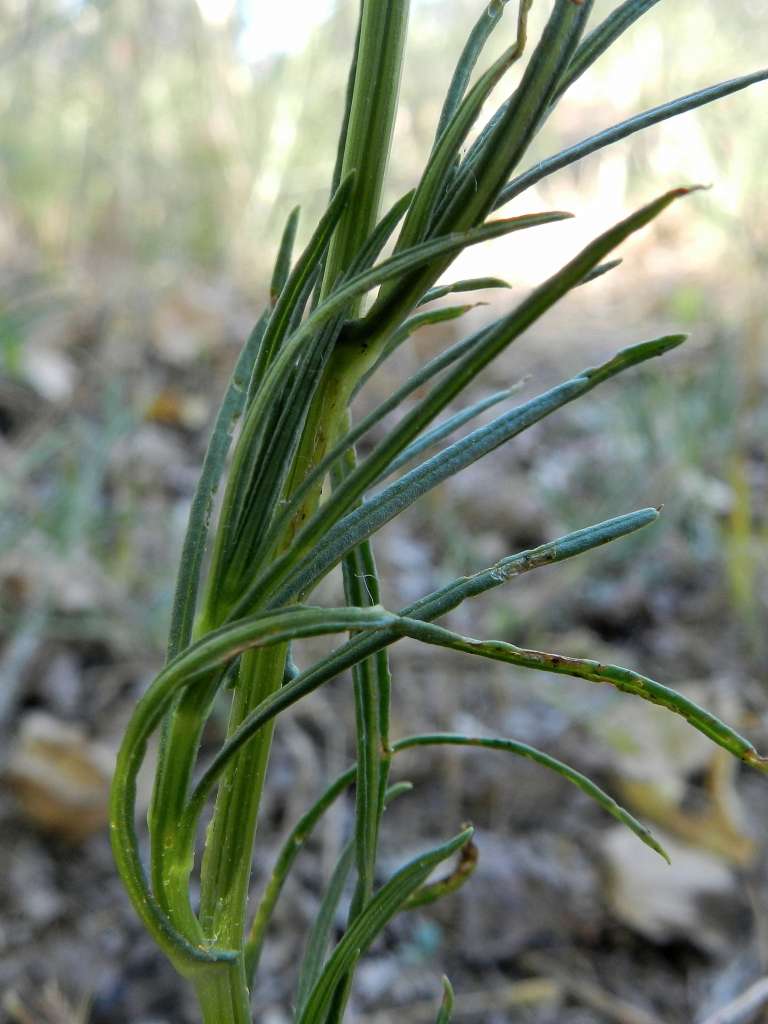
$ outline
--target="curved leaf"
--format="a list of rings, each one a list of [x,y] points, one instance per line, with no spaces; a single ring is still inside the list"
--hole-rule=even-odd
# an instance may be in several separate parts
[[[357,629],[378,628],[390,624],[396,617],[380,608],[360,609],[322,609],[296,606],[273,615],[269,613],[234,623],[211,633],[184,651],[165,666],[138,704],[127,727],[119,752],[110,797],[111,840],[116,863],[134,906],[148,929],[166,951],[171,941],[179,949],[178,955],[193,956],[189,951],[190,940],[178,932],[158,906],[149,889],[141,862],[134,822],[137,776],[146,753],[148,739],[181,688],[201,679],[205,681],[211,670],[224,665],[244,651],[257,646],[269,646],[302,636],[311,636]],[[231,954],[198,950],[199,959],[208,963],[231,958]],[[191,870],[191,864],[187,864],[189,835],[179,845],[182,872]]]
[[[629,828],[642,842],[669,862],[669,856],[648,829],[586,776],[555,758],[527,744],[509,739],[471,737],[458,734],[427,734],[408,737],[394,744],[394,750],[398,752],[406,749],[423,746],[446,745],[473,747],[510,753],[532,761],[560,775],[579,788],[613,817]]]
[[[458,850],[471,839],[473,832],[471,828],[465,830],[454,838],[431,851],[416,858],[402,868],[387,882],[349,928],[329,959],[297,1019],[297,1024],[311,1024],[323,1018],[339,982],[346,976],[369,946],[416,889],[424,882],[434,868]]]
[[[436,1019],[436,1024],[450,1024],[452,1017],[455,999],[453,988],[447,976],[444,976],[442,980],[443,986],[443,997],[438,1015]]]
[[[264,313],[256,324],[239,356],[214,425],[193,499],[187,528],[184,539],[171,616],[167,657],[172,658],[189,644],[191,637],[200,582],[200,575],[210,523],[213,501],[223,474],[234,428],[244,409],[251,375],[268,321],[268,314]]]
[[[697,730],[736,757],[755,767],[768,771],[768,761],[760,757],[751,743],[712,714],[673,689],[628,669],[587,659],[579,659],[522,648],[499,641],[481,641],[459,635],[435,625],[420,622],[405,627],[406,635],[455,650],[515,665],[519,667],[580,678],[590,682],[610,685],[623,692],[631,694],[663,707],[683,717]]]
[[[400,612],[400,616],[427,621],[441,617],[460,605],[468,598],[482,594],[529,571],[570,558],[634,532],[656,521],[659,513],[656,509],[643,509],[567,535],[557,540],[511,556],[472,576],[460,578],[413,603]],[[282,688],[280,692],[253,712],[227,741],[208,767],[196,786],[184,816],[184,828],[188,830],[201,811],[208,793],[239,748],[263,725],[284,710],[325,683],[376,651],[396,641],[400,635],[395,628],[389,627],[365,637],[356,637]]]
[[[503,16],[505,6],[508,0],[490,0],[474,27],[460,56],[449,86],[438,123],[435,141],[437,143],[456,113],[464,96],[472,74],[484,47]]]
[[[303,1007],[312,989],[320,976],[330,940],[331,932],[345,886],[355,862],[355,842],[351,839],[344,847],[330,880],[309,933],[301,966],[297,985],[296,1004],[299,1010]],[[389,788],[385,796],[385,806],[401,794],[409,792],[412,788],[411,783],[401,783]]]
[[[426,882],[410,896],[403,908],[405,910],[414,910],[434,903],[456,893],[469,881],[477,867],[479,860],[479,852],[474,842],[470,841],[460,850],[456,866],[448,875],[431,882]]]
[[[278,899],[296,857],[310,836],[315,826],[327,809],[355,780],[357,766],[352,766],[332,783],[310,809],[301,817],[284,842],[269,878],[265,886],[253,920],[245,947],[244,958],[246,975],[250,986],[257,971],[267,927]]]
[[[444,297],[450,294],[476,290],[504,288],[511,288],[510,282],[494,277],[482,277],[462,280],[445,285],[439,285],[429,289],[416,305],[420,306]]]

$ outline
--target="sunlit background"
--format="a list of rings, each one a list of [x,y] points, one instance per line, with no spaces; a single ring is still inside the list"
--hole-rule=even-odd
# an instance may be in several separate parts
[[[358,5],[350,0],[259,3],[234,0],[0,0],[0,864],[0,1017],[16,1024],[192,1024],[188,995],[134,920],[115,879],[104,828],[106,790],[116,745],[135,699],[160,664],[182,531],[208,428],[236,355],[265,301],[277,241],[290,209],[301,205],[301,243],[326,202]],[[478,382],[476,397],[516,382],[530,394],[630,343],[676,329],[691,332],[685,349],[577,404],[431,496],[382,533],[378,547],[387,604],[393,607],[508,553],[635,507],[665,504],[655,529],[564,567],[542,571],[461,612],[453,624],[465,631],[630,666],[685,690],[768,748],[768,517],[768,192],[768,89],[763,85],[649,130],[541,182],[504,211],[571,210],[574,219],[471,249],[447,276],[500,275],[511,289],[483,295],[463,319],[419,333],[364,389],[356,413],[388,394],[400,375],[511,304],[617,218],[671,186],[706,184],[624,248],[622,266],[569,297]],[[675,855],[672,869],[647,859],[635,840],[538,767],[445,753],[402,762],[416,792],[389,812],[381,870],[470,818],[479,826],[480,868],[467,890],[429,913],[402,915],[362,968],[349,1021],[434,1021],[440,973],[448,971],[459,994],[457,1024],[702,1024],[768,973],[768,876],[764,839],[766,784],[721,758],[692,730],[622,696],[404,648],[395,654],[395,725],[503,733],[535,744],[589,772],[659,831]],[[533,145],[530,163],[649,106],[760,67],[765,61],[767,0],[662,0],[576,85]],[[475,0],[415,0],[386,200],[395,199],[418,180],[457,55],[482,5]],[[281,835],[352,752],[349,689],[341,681],[281,724],[256,858],[257,885],[269,868]],[[295,966],[321,890],[351,822],[348,807],[331,816],[280,905],[253,1005],[263,1024],[288,1024]],[[508,43],[515,18],[512,4],[486,59]],[[534,3],[532,36],[551,5]],[[739,1022],[768,1021],[758,1003]],[[597,0],[596,22],[617,0]],[[219,717],[205,742],[221,738]]]

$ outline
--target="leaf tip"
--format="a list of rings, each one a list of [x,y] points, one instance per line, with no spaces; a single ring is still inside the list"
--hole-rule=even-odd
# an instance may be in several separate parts
[[[673,199],[684,197],[693,193],[701,191],[707,191],[712,188],[712,184],[695,184],[690,186],[682,186],[670,191],[669,196]]]

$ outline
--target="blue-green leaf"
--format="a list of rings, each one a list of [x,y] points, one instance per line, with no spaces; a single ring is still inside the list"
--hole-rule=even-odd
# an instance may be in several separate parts
[[[293,249],[297,232],[300,210],[297,205],[291,212],[287,220],[279,248],[270,288],[270,297],[273,307],[277,301],[289,276]]]
[[[389,476],[408,463],[415,459],[429,448],[435,445],[465,424],[493,406],[510,398],[518,388],[513,387],[492,394],[450,417],[425,433],[409,446],[387,467],[382,475]]]
[[[450,294],[469,291],[486,289],[511,288],[510,282],[494,277],[482,277],[478,278],[467,279],[445,285],[436,286],[428,290],[416,305],[423,305],[444,297]]]
[[[461,54],[449,86],[438,123],[436,134],[436,143],[443,134],[456,113],[465,94],[472,74],[484,47],[502,18],[507,0],[490,0],[474,27]]]
[[[585,394],[604,381],[645,360],[659,356],[685,341],[685,335],[673,335],[625,349],[600,367],[588,370],[499,417],[486,426],[478,429],[414,469],[338,521],[295,567],[283,586],[271,599],[276,607],[287,602],[292,594],[308,592],[352,547],[371,535],[430,490],[564,405]]]
[[[429,594],[401,610],[400,616],[428,621],[441,617],[462,604],[466,600],[491,590],[527,572],[574,557],[639,530],[655,522],[659,514],[656,509],[648,508],[609,520],[565,536],[557,540],[503,559],[494,565],[468,577],[462,577]],[[242,745],[265,723],[300,699],[371,654],[397,640],[399,635],[395,629],[391,628],[365,637],[356,637],[281,689],[279,696],[252,713],[214,758],[196,787],[185,817],[194,821],[204,804],[207,795],[228,762]]]
[[[688,194],[689,189],[676,189],[660,197],[606,231],[539,287],[512,312],[481,332],[469,344],[466,352],[426,398],[421,401],[352,473],[302,529],[288,553],[276,561],[255,580],[238,604],[240,615],[250,608],[255,594],[267,593],[285,580],[300,560],[311,558],[320,539],[329,537],[329,527],[354,505],[383,470],[477,375],[490,362],[517,337],[574,287],[614,249],[633,233],[649,223],[677,198]]]
[[[510,753],[532,761],[564,777],[602,807],[605,811],[630,829],[642,842],[669,862],[668,854],[648,829],[586,776],[559,760],[528,744],[509,739],[471,737],[459,734],[437,734],[408,737],[393,744],[397,752],[415,747],[439,745],[450,745],[464,747],[473,747]]]
[[[710,103],[768,79],[768,68],[754,73],[724,82],[655,107],[629,118],[570,147],[551,157],[544,159],[512,181],[501,190],[493,208],[497,209],[549,175],[637,132],[668,119]]]

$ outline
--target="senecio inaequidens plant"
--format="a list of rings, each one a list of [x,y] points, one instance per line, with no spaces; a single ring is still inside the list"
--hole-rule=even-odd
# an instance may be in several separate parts
[[[505,285],[496,278],[435,285],[457,254],[472,244],[560,220],[568,214],[550,211],[489,220],[491,214],[541,179],[635,132],[768,78],[766,70],[725,82],[643,112],[516,173],[534,136],[573,83],[658,0],[626,0],[587,34],[593,0],[550,0],[548,21],[510,95],[468,144],[488,95],[524,54],[531,0],[520,0],[514,39],[495,62],[476,75],[485,44],[503,19],[505,0],[494,0],[482,10],[452,77],[425,169],[417,186],[381,217],[379,206],[392,140],[409,0],[362,0],[331,197],[303,253],[293,259],[298,210],[288,218],[274,271],[270,303],[243,347],[215,423],[191,510],[174,600],[167,663],[137,705],[121,746],[112,790],[111,831],[115,858],[127,891],[144,924],[181,974],[194,985],[205,1024],[250,1022],[250,997],[271,915],[296,855],[327,808],[351,786],[355,791],[355,828],[327,888],[301,964],[293,1005],[296,1024],[331,1024],[342,1020],[359,958],[396,913],[450,894],[470,875],[475,855],[470,827],[408,863],[382,883],[375,869],[384,806],[408,786],[390,784],[390,763],[402,749],[441,744],[482,747],[532,759],[571,781],[664,857],[664,852],[646,828],[581,773],[516,739],[435,734],[391,738],[389,646],[405,636],[481,658],[602,683],[667,708],[749,765],[766,768],[750,742],[684,696],[628,669],[455,634],[434,622],[466,600],[541,566],[572,557],[649,525],[659,514],[650,507],[589,527],[456,580],[395,613],[381,607],[371,539],[378,529],[434,487],[565,405],[628,369],[681,345],[681,334],[642,342],[517,406],[442,449],[445,434],[492,404],[488,399],[435,426],[435,420],[493,360],[571,290],[616,265],[613,250],[692,189],[676,187],[607,230],[502,317],[433,357],[366,418],[352,424],[348,404],[369,375],[420,326],[459,315],[469,307],[436,308],[430,304],[448,294]],[[353,676],[358,761],[327,788],[290,833],[249,921],[247,911],[254,839],[275,721],[281,712],[349,668]],[[161,740],[149,818],[149,870],[141,862],[135,820],[136,779],[154,732]],[[230,700],[227,738],[212,760],[196,772],[202,730],[217,699]],[[300,638],[339,633],[349,635],[331,654],[300,670],[291,657],[291,642]],[[344,574],[345,606],[328,608],[305,603],[320,580],[339,564]],[[408,410],[363,460],[357,457],[355,443],[409,398]],[[201,858],[199,907],[189,897],[199,825],[213,803]],[[355,887],[345,932],[335,945],[332,928],[343,888],[354,873]],[[437,882],[428,880],[435,867],[457,853],[458,866]],[[437,1021],[450,1021],[453,998],[448,981]],[[214,494],[226,474],[223,498],[211,529]],[[392,256],[380,255],[401,224]]]

